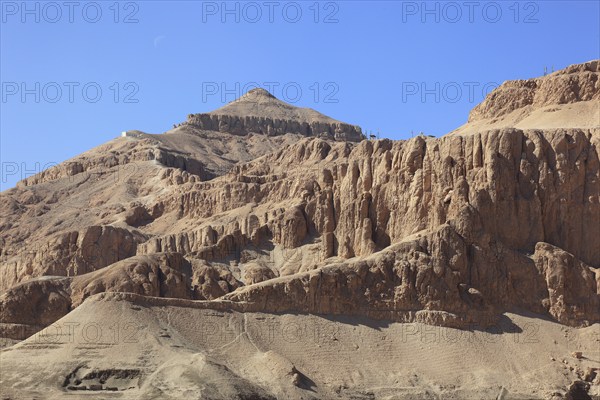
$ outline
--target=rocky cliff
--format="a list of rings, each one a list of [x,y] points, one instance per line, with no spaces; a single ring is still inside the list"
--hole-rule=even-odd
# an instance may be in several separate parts
[[[6,336],[18,337],[14,327],[42,327],[70,311],[88,296],[105,291],[126,291],[143,295],[211,301],[242,311],[355,315],[397,321],[415,321],[461,328],[493,324],[505,311],[524,310],[576,327],[600,322],[600,123],[588,128],[523,129],[512,127],[457,132],[438,139],[420,136],[406,141],[360,140],[360,130],[313,112],[287,105],[262,92],[254,92],[216,112],[191,116],[187,123],[166,134],[126,138],[86,155],[75,170],[61,167],[32,177],[0,196],[4,221],[0,231],[2,247],[0,318]],[[540,104],[557,106],[599,101],[598,62],[591,62],[521,83],[502,86],[471,112],[472,123]],[[121,173],[130,165],[136,165],[134,174]]]
[[[303,136],[309,136],[356,142],[363,140],[363,138],[360,128],[347,124],[336,122],[329,123],[321,122],[301,122],[293,120],[272,119],[267,117],[239,116],[208,114],[191,114],[184,124],[204,130],[226,132],[231,134],[244,136],[250,133],[255,133],[264,134],[270,136],[282,135],[288,133],[299,134]]]
[[[600,100],[600,82],[599,77],[600,63],[596,60],[581,64],[573,65],[546,76],[534,79],[507,81],[489,94],[484,101],[475,107],[469,115],[469,122],[485,119],[492,119],[501,117],[520,109],[535,110],[550,106],[570,105],[592,101],[596,103]],[[593,123],[599,123],[597,119]]]
[[[287,134],[298,134],[303,136],[327,138],[337,140],[357,142],[364,139],[360,127],[340,122],[311,109],[295,107],[279,100],[265,90],[260,88],[251,90],[243,96],[221,108],[210,113],[190,114],[183,124],[203,130],[225,132],[235,135],[244,135],[255,133],[273,136]]]

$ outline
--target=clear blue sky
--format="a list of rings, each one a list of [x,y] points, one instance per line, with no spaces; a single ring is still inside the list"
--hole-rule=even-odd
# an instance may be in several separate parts
[[[380,130],[381,136],[396,139],[409,138],[412,131],[440,136],[465,123],[469,110],[482,100],[484,93],[505,80],[530,78],[572,64],[600,58],[599,1],[413,2],[409,1],[255,2],[149,1],[118,2],[111,1],[63,3],[2,1],[0,56],[2,91],[0,123],[1,134],[2,190],[13,186],[20,178],[53,163],[57,163],[118,136],[122,130],[138,129],[151,133],[163,133],[191,113],[213,110],[236,97],[236,93],[255,84],[271,86],[274,95],[297,105],[314,108],[337,119],[362,126],[365,130]],[[16,164],[20,170],[15,175],[10,172]]]

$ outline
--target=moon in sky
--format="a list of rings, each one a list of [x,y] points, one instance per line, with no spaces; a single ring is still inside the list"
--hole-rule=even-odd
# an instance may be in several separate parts
[[[161,41],[162,41],[167,37],[163,35],[158,35],[154,40],[154,48],[158,48],[159,45]]]

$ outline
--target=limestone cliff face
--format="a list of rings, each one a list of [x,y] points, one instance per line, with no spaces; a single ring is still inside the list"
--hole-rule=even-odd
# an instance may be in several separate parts
[[[4,254],[4,260],[0,274],[1,280],[0,289],[6,289],[16,284],[32,278],[47,275],[70,276],[79,275],[101,269],[116,262],[130,257],[136,254],[137,244],[145,241],[146,237],[142,234],[124,229],[110,226],[91,226],[80,231],[67,232],[58,234],[45,242],[33,243],[16,254]]]
[[[600,205],[598,200],[600,181],[597,147],[599,131],[568,130],[540,132],[509,129],[464,137],[450,136],[439,139],[418,137],[408,141],[365,141],[354,147],[344,157],[344,145],[331,146],[325,141],[314,140],[304,141],[233,172],[220,186],[215,182],[184,185],[180,194],[159,200],[165,210],[179,210],[182,217],[207,218],[213,214],[231,211],[249,203],[276,203],[288,199],[298,199],[300,211],[273,209],[264,214],[251,213],[235,225],[248,239],[264,225],[269,225],[275,241],[287,247],[297,247],[307,232],[320,236],[331,232],[334,237],[333,247],[328,253],[346,258],[370,254],[421,230],[430,230],[450,221],[461,219],[457,231],[465,238],[500,242],[513,249],[532,253],[537,242],[548,242],[567,250],[594,267],[600,266],[600,247],[596,246],[600,233]],[[187,241],[184,250],[194,249],[193,242],[205,245],[217,239],[210,231]],[[222,234],[231,234],[233,225],[217,229]],[[179,249],[174,238],[166,248],[175,251]],[[256,183],[247,183],[247,176],[253,176]]]
[[[526,80],[507,81],[495,90],[481,103],[472,110],[469,116],[469,122],[476,121],[482,119],[500,117],[518,109],[528,106],[539,108],[550,105],[572,104],[578,102],[600,100],[600,82],[599,77],[600,63],[597,59],[583,64],[573,65],[544,77]]]
[[[31,280],[12,287],[0,295],[0,336],[24,339],[33,330],[40,329],[61,318],[91,295],[106,292],[127,292],[156,297],[191,298],[189,280],[191,268],[189,262],[183,258],[181,254],[172,253],[170,254],[155,254],[148,256],[136,256],[114,263],[106,269],[88,273],[81,273],[76,276],[63,278],[50,276]]]
[[[360,127],[341,122],[308,108],[295,107],[276,98],[266,90],[258,88],[250,91],[236,100],[215,111],[208,113],[190,114],[184,124],[202,130],[224,132],[235,135],[262,134],[269,136],[276,136],[286,134],[297,134],[310,137],[319,137],[345,141],[357,142],[364,139]]]
[[[333,145],[317,140],[304,141],[235,171],[223,188],[197,183],[185,189],[185,193],[162,204],[166,210],[176,204],[184,217],[196,218],[234,210],[248,202],[275,204],[288,197],[299,199],[299,204],[279,213],[277,209],[266,213],[250,212],[232,225],[153,239],[153,248],[141,244],[140,251],[198,251],[213,255],[216,247],[222,257],[247,247],[264,230],[266,237],[285,248],[301,248],[309,236],[321,247],[314,264],[324,265],[329,257],[347,258],[368,256],[417,234],[422,236],[399,248],[374,257],[381,267],[370,267],[368,261],[328,268],[325,277],[336,276],[327,284],[319,269],[297,278],[262,283],[228,295],[230,299],[260,304],[268,311],[298,310],[326,313],[377,312],[389,318],[422,309],[452,313],[445,318],[472,321],[478,304],[481,314],[518,307],[552,315],[563,323],[578,325],[598,321],[598,287],[593,277],[600,264],[600,167],[597,150],[599,131],[527,132],[512,130],[486,132],[468,137],[454,136],[438,139],[416,138],[406,142],[366,141],[346,152],[343,144]],[[560,267],[554,255],[559,249],[569,267]],[[264,177],[247,184],[241,176]],[[369,299],[386,299],[385,303],[370,303]],[[293,165],[298,165],[298,174],[294,174]],[[286,177],[279,170],[289,170]]]
[[[438,139],[420,136],[406,141],[385,140],[352,142],[357,136],[340,123],[315,112],[286,105],[258,91],[213,113],[191,116],[189,124],[159,139],[148,138],[123,142],[119,152],[85,157],[73,173],[49,172],[35,176],[0,197],[4,221],[0,228],[2,330],[15,337],[15,327],[45,325],[63,315],[90,295],[104,291],[126,291],[145,295],[209,301],[224,299],[234,309],[249,311],[351,314],[401,321],[417,321],[459,327],[491,324],[504,311],[519,309],[541,314],[573,327],[600,322],[600,128],[528,129],[505,128],[453,134]],[[598,62],[592,62],[519,84],[519,91],[501,87],[472,112],[472,118],[493,118],[520,107],[598,101]],[[99,164],[126,165],[138,159],[136,174],[113,182],[109,174],[90,175]],[[256,147],[252,134],[244,137],[248,147],[236,147],[239,163],[225,158],[224,141],[237,143],[245,132],[257,133],[269,147]],[[24,315],[18,318],[20,304],[28,301]],[[201,165],[221,173],[202,174]],[[86,206],[67,212],[82,201]]]
[[[270,136],[282,135],[287,133],[298,134],[305,136],[321,137],[339,140],[357,142],[363,140],[363,138],[360,128],[348,124],[337,122],[321,122],[317,121],[309,122],[293,120],[274,119],[266,117],[244,116],[237,116],[214,114],[190,114],[185,124],[204,130],[223,132],[242,136],[252,133],[264,134]]]

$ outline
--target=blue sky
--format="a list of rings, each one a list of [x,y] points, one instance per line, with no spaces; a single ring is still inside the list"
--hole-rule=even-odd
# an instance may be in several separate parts
[[[390,1],[264,1],[248,2],[154,1],[42,2],[2,1],[2,19],[0,27],[0,78],[2,89],[0,124],[1,190],[12,187],[16,181],[118,136],[122,130],[136,129],[158,134],[185,120],[188,113],[209,111],[219,107],[256,84],[270,88],[275,96],[299,106],[314,108],[333,117],[398,140],[411,136],[411,131],[440,136],[465,123],[470,109],[490,90],[505,80],[530,78],[573,64],[600,58],[600,10],[599,1],[458,1],[454,2]]]

